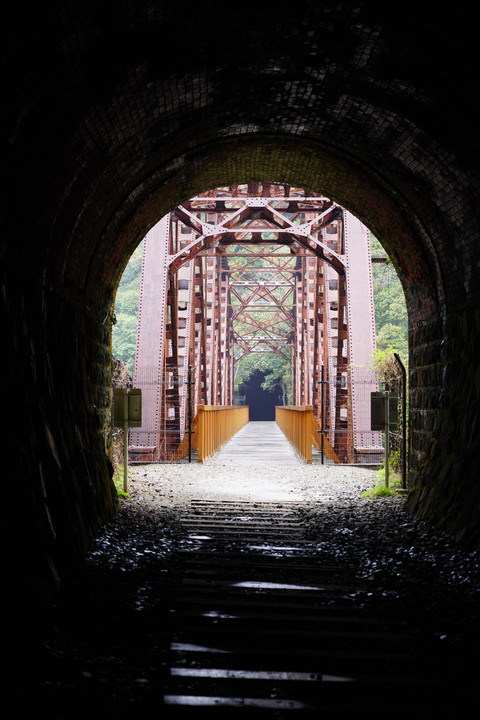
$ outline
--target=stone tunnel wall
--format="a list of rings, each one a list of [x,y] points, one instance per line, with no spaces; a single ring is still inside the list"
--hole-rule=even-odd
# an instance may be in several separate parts
[[[116,500],[108,451],[110,414],[110,376],[111,364],[109,328],[101,326],[62,298],[10,269],[9,276],[0,280],[0,300],[2,307],[2,338],[4,344],[2,399],[7,427],[4,437],[4,468],[9,467],[8,473],[4,474],[2,524],[7,531],[3,545],[10,574],[4,577],[5,589],[4,599],[10,621],[20,617],[14,639],[21,646],[21,630],[37,629],[62,586],[71,576],[102,524],[112,517]]]
[[[480,309],[451,313],[442,327],[423,326],[411,332],[411,353],[416,361],[410,374],[410,406],[411,450],[409,510],[442,528],[469,546],[480,548],[480,427],[480,365],[479,361]]]

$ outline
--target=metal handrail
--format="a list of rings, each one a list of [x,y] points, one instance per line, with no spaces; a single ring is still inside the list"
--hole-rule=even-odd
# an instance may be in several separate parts
[[[275,417],[277,423],[288,439],[306,463],[312,463],[312,433],[313,427],[312,422],[314,418],[312,405],[307,406],[277,406]]]
[[[197,409],[198,415],[197,433],[198,453],[198,461],[203,462],[215,453],[249,421],[249,410],[248,406],[205,406],[199,405]]]

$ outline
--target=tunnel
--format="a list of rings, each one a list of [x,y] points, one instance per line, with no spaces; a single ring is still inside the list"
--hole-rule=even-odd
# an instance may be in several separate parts
[[[99,529],[116,512],[111,461],[111,326],[116,287],[131,254],[150,228],[176,205],[199,192],[236,182],[273,181],[306,187],[328,196],[360,218],[385,247],[403,284],[409,317],[409,511],[474,548],[480,545],[479,426],[480,371],[478,366],[480,313],[478,190],[478,104],[474,27],[466,13],[405,3],[392,10],[386,3],[353,2],[249,3],[229,5],[214,0],[193,4],[124,0],[83,3],[65,0],[29,7],[9,6],[3,18],[2,59],[2,244],[1,293],[3,352],[2,390],[6,452],[14,467],[4,488],[7,598],[13,612],[33,626],[41,619]]]
[[[283,404],[280,392],[271,391],[262,387],[265,377],[265,373],[257,369],[240,388],[240,394],[245,396],[245,403],[249,408],[249,417],[250,421],[273,421],[275,418],[275,406]]]

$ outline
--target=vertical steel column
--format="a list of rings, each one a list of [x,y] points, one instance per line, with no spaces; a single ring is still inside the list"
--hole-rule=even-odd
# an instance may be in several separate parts
[[[202,257],[198,257],[196,261],[197,263],[196,283],[195,318],[195,356],[195,364],[196,370],[195,375],[197,379],[196,405],[207,405],[207,327],[206,304],[206,258]]]
[[[370,394],[378,389],[378,384],[369,368],[376,345],[374,307],[369,232],[358,219],[348,212],[344,210],[344,233],[345,253],[347,260],[345,271],[348,327],[349,363],[351,378],[350,390],[353,439],[356,458],[381,451],[381,434],[368,431],[367,419],[370,411]]]
[[[294,278],[294,303],[292,313],[293,313],[294,329],[293,362],[292,372],[293,384],[292,404],[295,406],[301,405],[301,364],[299,361],[301,350],[301,313],[299,310],[299,305],[301,308],[301,259],[297,254]]]
[[[188,436],[188,453],[189,463],[191,463],[192,455],[192,433],[193,411],[192,391],[193,381],[193,370],[190,364],[188,371],[188,430],[187,428]]]
[[[130,430],[130,447],[139,456],[158,459],[161,442],[161,413],[164,377],[165,335],[167,312],[168,248],[170,229],[170,216],[166,216],[144,237],[138,318],[134,376],[134,385],[142,390],[142,427]]]

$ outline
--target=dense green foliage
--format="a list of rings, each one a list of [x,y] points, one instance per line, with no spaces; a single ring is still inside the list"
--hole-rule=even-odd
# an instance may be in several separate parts
[[[120,281],[117,291],[115,305],[115,322],[112,333],[112,348],[113,356],[127,364],[128,371],[133,375],[136,344],[137,325],[142,261],[143,241],[133,253]]]
[[[377,352],[381,353],[391,354],[397,351],[405,365],[408,361],[408,344],[407,313],[403,289],[393,266],[379,242],[372,237],[372,258],[381,258],[386,261],[381,263],[372,262],[372,276],[374,295]]]
[[[372,264],[378,358],[398,352],[404,363],[408,361],[407,315],[403,290],[393,266],[389,261],[380,243],[373,237],[372,242],[372,257],[383,258],[385,262]],[[127,364],[129,372],[133,374],[136,339],[143,242],[134,252],[119,284],[116,297],[115,310],[116,323],[113,329],[113,355]],[[254,370],[259,369],[266,373],[264,388],[281,392],[288,402],[291,392],[291,373],[290,362],[272,352],[258,355],[247,355],[237,364],[235,382],[237,386],[245,382]]]

